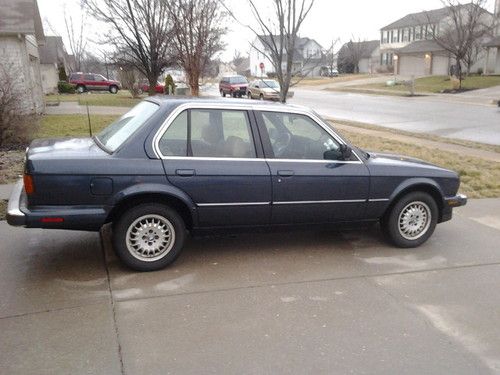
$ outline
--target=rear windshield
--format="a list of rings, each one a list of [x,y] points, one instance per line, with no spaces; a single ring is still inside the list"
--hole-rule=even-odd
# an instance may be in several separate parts
[[[128,112],[100,132],[96,137],[99,143],[112,153],[119,147],[136,131],[159,109],[159,105],[148,101],[143,101],[134,107]]]
[[[245,77],[241,76],[236,76],[238,77],[231,77],[230,79],[230,83],[233,84],[239,84],[248,83],[247,79]]]

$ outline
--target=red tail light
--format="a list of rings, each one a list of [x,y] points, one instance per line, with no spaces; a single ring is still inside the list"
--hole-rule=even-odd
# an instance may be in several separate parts
[[[34,181],[33,183],[33,178],[32,176],[28,174],[24,174],[23,178],[24,186],[26,193],[26,194],[30,195],[34,193],[35,192]]]

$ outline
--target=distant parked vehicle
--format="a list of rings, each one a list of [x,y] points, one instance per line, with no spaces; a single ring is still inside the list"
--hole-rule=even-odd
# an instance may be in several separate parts
[[[95,90],[106,91],[116,94],[121,87],[120,81],[110,80],[99,74],[77,72],[79,73],[71,73],[68,80],[70,84],[74,84],[78,93]]]
[[[219,84],[219,90],[222,97],[229,95],[233,97],[241,97],[247,94],[248,80],[244,76],[238,75],[228,76],[222,78]]]
[[[142,92],[149,92],[149,82],[146,80],[141,80],[139,83],[139,87]],[[164,83],[158,82],[157,83],[154,89],[155,93],[162,94],[163,94],[165,90],[165,86]]]
[[[270,79],[259,79],[253,81],[249,84],[247,92],[247,96],[249,99],[272,100],[279,100],[281,88],[278,82],[274,80]]]

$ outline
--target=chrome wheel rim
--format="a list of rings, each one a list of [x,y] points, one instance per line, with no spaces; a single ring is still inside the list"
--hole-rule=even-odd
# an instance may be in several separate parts
[[[398,221],[398,227],[400,235],[407,240],[415,240],[421,237],[426,233],[430,226],[431,220],[431,211],[429,207],[426,203],[420,201],[416,201],[410,203],[404,207],[399,216]]]
[[[169,220],[162,216],[153,214],[138,217],[128,228],[126,235],[126,242],[127,248],[132,256],[142,261],[152,262],[160,259],[167,255],[171,250],[175,242],[175,231],[173,226]]]

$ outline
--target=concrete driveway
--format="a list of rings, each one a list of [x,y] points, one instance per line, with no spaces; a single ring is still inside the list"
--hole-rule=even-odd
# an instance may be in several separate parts
[[[376,374],[487,374],[500,372],[500,247],[500,200],[477,200],[458,210],[453,221],[439,226],[431,240],[421,248],[413,250],[396,249],[385,244],[376,229],[335,233],[324,230],[206,237],[190,239],[185,250],[174,265],[162,271],[151,273],[136,273],[123,268],[111,252],[107,233],[102,241],[97,233],[32,230],[10,227],[0,221],[0,374],[15,374],[333,374],[337,373]]]

